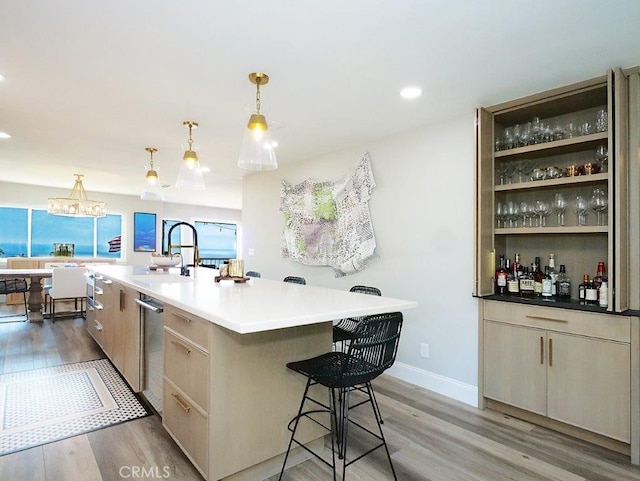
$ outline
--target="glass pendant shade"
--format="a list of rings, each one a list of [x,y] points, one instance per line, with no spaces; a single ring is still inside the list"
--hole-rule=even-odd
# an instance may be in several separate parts
[[[244,135],[241,152],[239,158],[238,167],[246,170],[259,171],[277,169],[277,161],[269,130],[258,123],[253,129],[247,128]]]
[[[151,185],[154,185],[158,183],[159,177],[157,171],[151,168],[147,170],[146,177],[147,182]]]
[[[49,214],[72,217],[102,217],[106,216],[106,202],[89,200],[83,187],[81,174],[74,174],[76,178],[74,186],[68,198],[49,198],[47,211]]]
[[[204,179],[197,154],[198,147],[193,143],[192,136],[192,128],[197,128],[198,123],[186,120],[183,124],[189,127],[189,139],[187,143],[182,145],[184,150],[183,159],[180,165],[177,180],[175,186],[178,188],[184,188],[196,190],[201,190],[205,189]]]
[[[158,167],[157,171],[154,165],[153,154],[158,150],[153,147],[148,147],[144,149],[150,153],[150,162],[149,166],[145,166],[146,171],[146,180],[147,184],[140,196],[141,200],[158,201],[164,201],[164,197],[159,180]]]
[[[154,188],[147,189],[142,192],[140,198],[141,200],[154,201],[164,201],[164,195],[162,191],[160,186],[156,184]]]
[[[277,161],[273,143],[270,134],[265,116],[260,113],[261,102],[260,93],[260,86],[267,84],[269,80],[269,76],[264,73],[259,72],[249,73],[249,80],[256,85],[256,113],[251,115],[247,125],[238,162],[238,167],[247,170],[257,171],[277,169]]]

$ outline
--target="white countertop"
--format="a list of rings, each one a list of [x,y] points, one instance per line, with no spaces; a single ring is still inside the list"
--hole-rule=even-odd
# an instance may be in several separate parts
[[[89,266],[90,270],[95,271],[136,290],[234,331],[244,334],[330,321],[348,317],[400,311],[417,307],[417,302],[392,298],[353,293],[341,290],[289,283],[261,278],[252,278],[246,283],[214,282],[217,270],[206,268],[191,268],[191,277],[179,277],[179,269],[171,269],[169,273],[158,271],[149,271],[146,267],[106,265]]]

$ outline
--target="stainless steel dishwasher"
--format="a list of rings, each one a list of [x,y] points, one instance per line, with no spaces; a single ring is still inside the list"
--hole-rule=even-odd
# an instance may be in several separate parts
[[[143,348],[142,365],[142,393],[157,412],[162,415],[163,402],[162,398],[163,388],[163,330],[164,326],[163,315],[164,306],[161,301],[141,293],[140,299],[136,299],[136,303],[141,307],[140,312],[141,317]]]

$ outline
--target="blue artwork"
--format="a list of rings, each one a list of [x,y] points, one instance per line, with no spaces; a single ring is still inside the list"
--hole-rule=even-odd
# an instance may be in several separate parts
[[[136,212],[134,215],[134,251],[139,252],[156,252],[156,214],[150,213],[142,213]]]

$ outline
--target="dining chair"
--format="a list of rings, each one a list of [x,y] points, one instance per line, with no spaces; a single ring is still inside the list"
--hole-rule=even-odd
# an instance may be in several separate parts
[[[23,293],[24,311],[25,320],[28,320],[28,308],[27,299],[28,285],[25,279],[21,278],[14,279],[0,279],[0,294],[6,295],[10,294]],[[14,315],[12,314],[7,316],[1,316],[4,317],[14,317]]]
[[[374,404],[372,381],[394,364],[404,316],[399,312],[365,316],[357,325],[350,343],[347,352],[332,351],[309,359],[287,363],[286,367],[308,378],[297,415],[289,422],[288,429],[292,432],[279,478],[282,479],[289,453],[293,445],[301,446],[331,468],[336,480],[336,454],[342,462],[342,480],[345,480],[346,468],[360,459],[381,447],[385,449],[393,477],[397,481],[396,475],[385,438],[382,429],[381,420]],[[322,453],[314,451],[304,444],[304,440],[295,439],[296,433],[301,419],[306,419],[325,428],[331,435],[331,458],[329,462]],[[348,434],[351,425],[376,439],[378,443],[363,454],[354,455],[350,461],[347,457]],[[364,425],[364,421],[356,421],[349,416],[351,410],[370,403],[377,428],[376,433]],[[361,390],[367,399],[350,406],[350,394],[355,390]],[[317,384],[326,387],[328,391],[328,403],[326,397],[318,398],[319,391],[309,389]],[[327,427],[326,414],[330,415]],[[305,410],[307,402],[311,407]]]
[[[285,282],[306,285],[306,281],[304,278],[296,276],[287,276],[282,280]]]
[[[87,288],[86,277],[85,275],[86,271],[86,267],[57,267],[52,269],[51,286],[49,290],[50,314],[52,322],[55,322],[55,311],[56,301],[67,300],[74,300],[74,309],[73,313],[79,313],[84,317],[84,301],[86,297]],[[80,308],[78,312],[78,299],[80,302]]]

